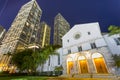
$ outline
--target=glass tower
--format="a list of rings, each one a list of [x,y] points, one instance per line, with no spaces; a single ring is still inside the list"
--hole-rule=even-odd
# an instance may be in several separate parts
[[[45,22],[41,22],[40,25],[40,47],[42,48],[50,44],[50,35],[51,29],[49,25]]]
[[[7,30],[0,25],[0,46],[1,44],[1,43],[5,35],[6,31]]]
[[[70,27],[70,25],[60,13],[58,13],[55,18],[54,21],[54,45],[62,45],[62,39],[61,38],[69,31]]]

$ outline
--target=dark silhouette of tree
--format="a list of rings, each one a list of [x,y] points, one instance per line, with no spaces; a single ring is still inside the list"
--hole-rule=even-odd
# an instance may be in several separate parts
[[[17,66],[18,69],[22,72],[23,71],[27,71],[27,73],[31,73],[36,72],[36,70],[39,65],[43,65],[49,58],[50,55],[56,55],[58,54],[54,51],[59,48],[61,47],[57,45],[52,46],[54,45],[50,45],[48,46],[47,46],[41,49],[26,49],[13,54],[12,57],[12,63],[16,66]]]

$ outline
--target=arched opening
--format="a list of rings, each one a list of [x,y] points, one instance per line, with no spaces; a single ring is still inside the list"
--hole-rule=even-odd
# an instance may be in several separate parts
[[[87,61],[85,57],[86,56],[79,56],[78,58],[79,70],[80,73],[88,73],[88,66]]]
[[[67,74],[71,74],[73,69],[73,60],[70,56],[68,59],[67,57]]]
[[[97,73],[108,73],[107,68],[105,61],[103,57],[100,53],[94,53],[92,56],[93,61],[96,69]]]

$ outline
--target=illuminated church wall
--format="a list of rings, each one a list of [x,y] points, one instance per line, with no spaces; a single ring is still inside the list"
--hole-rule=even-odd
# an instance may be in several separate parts
[[[102,73],[99,71],[102,71],[102,70],[101,70],[95,67],[97,66],[105,69],[103,69],[103,72],[104,73],[111,73],[114,71],[111,71],[113,67],[113,61],[111,57],[111,54],[103,37],[101,34],[100,27],[99,28],[99,23],[95,22],[96,23],[79,24],[74,26],[69,32],[64,35],[62,39],[63,41],[63,51],[62,64],[64,68],[64,69],[63,73],[66,74],[70,73],[69,67],[71,69],[73,68],[67,66],[73,66],[74,72],[76,74],[80,73],[78,71],[79,67],[78,69],[78,63],[81,64],[83,63],[77,61],[77,60],[79,56],[79,55],[84,56],[86,61],[83,61],[84,65],[87,65],[87,68],[86,66],[83,66],[84,69],[86,67],[86,70],[88,67],[88,70],[84,71],[85,70],[81,69],[84,74],[84,72],[93,73]],[[106,65],[102,66],[98,64],[98,60],[97,59],[93,59],[92,56],[95,53],[100,53],[98,54],[102,55],[101,59],[99,63],[106,63],[104,64]],[[69,61],[69,58],[71,58],[70,61],[71,60],[73,59],[73,63]],[[86,52],[89,52],[89,57],[88,57]],[[72,59],[71,57],[73,57]],[[82,68],[82,66],[80,67]],[[94,62],[95,61],[97,62]]]

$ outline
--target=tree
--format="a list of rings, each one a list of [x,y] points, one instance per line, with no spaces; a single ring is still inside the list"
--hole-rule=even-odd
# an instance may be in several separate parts
[[[40,50],[40,55],[41,53],[40,58],[41,58],[40,63],[39,61],[41,68],[42,66],[41,71],[43,70],[43,64],[47,62],[46,61],[50,58],[50,55],[58,55],[58,53],[56,51],[57,49],[61,47],[62,46],[56,45],[49,45],[45,47]],[[49,68],[49,63],[48,66]],[[49,72],[48,73],[49,75]]]
[[[20,52],[15,53],[12,55],[12,59],[10,60],[12,60],[12,64],[15,64],[20,71],[24,71],[25,69],[29,74],[30,68],[32,70],[34,68],[33,57],[32,56],[33,50],[29,49],[25,49],[27,50],[24,50]]]
[[[45,63],[46,61],[47,60],[48,60],[50,55],[57,55],[57,52],[55,52],[56,50],[57,49],[61,47],[57,45],[50,45],[48,46],[47,46],[41,49],[40,52],[41,56],[40,54],[41,62],[40,60],[40,65]]]
[[[113,55],[113,58],[115,62],[115,64],[119,69],[120,67],[120,55],[115,55],[117,54]]]
[[[37,67],[40,65],[44,64],[46,61],[46,59],[47,61],[50,55],[54,55],[58,54],[54,51],[60,47],[58,46],[54,45],[56,46],[50,45],[48,46],[47,46],[41,49],[34,49],[36,50],[30,49],[26,49],[20,52],[14,53],[12,56],[12,63],[15,64],[20,71],[25,71],[25,69],[28,73],[32,72],[36,72]]]
[[[108,29],[108,31],[110,31],[109,35],[110,33],[110,35],[119,34],[120,32],[120,27],[112,25],[110,25]]]
[[[61,71],[63,70],[62,64],[61,66],[55,66],[54,72],[55,71],[57,71],[59,77]]]

